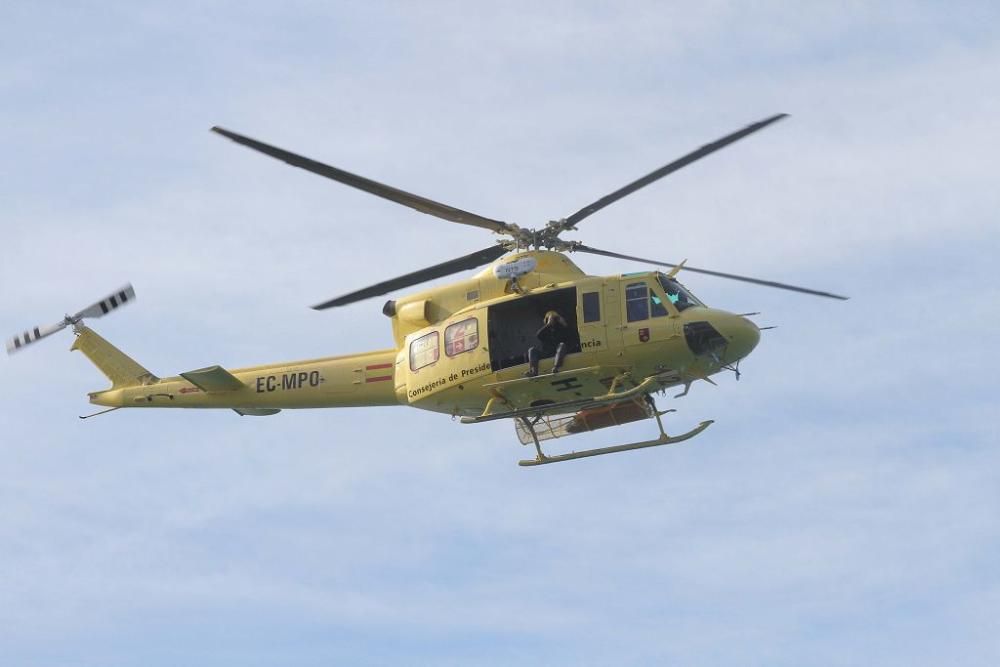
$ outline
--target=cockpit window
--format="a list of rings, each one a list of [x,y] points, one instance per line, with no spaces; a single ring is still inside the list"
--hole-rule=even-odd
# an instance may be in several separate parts
[[[693,306],[705,306],[696,297],[677,281],[663,274],[657,274],[658,279],[665,292],[668,299],[674,304],[678,311],[682,311]]]
[[[652,290],[650,290],[650,310],[653,317],[660,317],[667,316],[668,312],[660,296],[659,296]]]
[[[626,308],[627,318],[629,322],[644,320],[650,317],[663,317],[669,314],[661,297],[644,282],[628,284],[626,288]]]

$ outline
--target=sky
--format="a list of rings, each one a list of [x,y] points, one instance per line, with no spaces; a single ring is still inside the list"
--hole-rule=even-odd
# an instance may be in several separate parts
[[[1000,282],[997,277],[1000,129],[1000,16],[995,3],[453,3],[251,3],[5,3],[0,12],[0,335],[56,320],[131,281],[137,302],[92,326],[159,376],[216,364],[229,367],[382,349],[393,342],[379,299],[320,313],[309,304],[488,245],[487,232],[425,216],[254,154],[207,131],[216,124],[482,215],[533,227],[563,216],[695,147],[778,111],[787,119],[593,215],[570,237],[610,250],[850,294],[842,303],[691,274],[682,279],[704,302],[772,324],[736,382],[729,376],[667,403],[674,432],[714,418],[706,433],[682,445],[528,469],[510,424],[461,425],[439,415],[398,407],[284,412],[269,418],[241,418],[229,411],[123,411],[86,421],[86,393],[107,386],[64,333],[1,362],[0,412],[0,655],[11,665],[649,665],[995,665],[1000,659],[1000,453],[995,418]],[[647,438],[652,426],[645,422],[559,442],[572,449]],[[574,260],[593,276],[643,270],[642,264],[581,255]]]

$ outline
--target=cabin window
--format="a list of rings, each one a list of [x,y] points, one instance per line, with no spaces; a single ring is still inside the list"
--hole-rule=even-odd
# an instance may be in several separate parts
[[[476,318],[470,318],[451,325],[446,328],[444,334],[446,355],[450,357],[475,349],[479,344],[478,321]]]
[[[412,372],[432,364],[438,361],[440,352],[439,345],[439,333],[435,331],[422,336],[410,343],[410,368]]]
[[[627,320],[630,322],[644,320],[649,318],[649,309],[648,288],[645,282],[628,284],[626,288],[626,304]]]
[[[583,319],[585,323],[600,321],[600,294],[597,292],[582,293]]]

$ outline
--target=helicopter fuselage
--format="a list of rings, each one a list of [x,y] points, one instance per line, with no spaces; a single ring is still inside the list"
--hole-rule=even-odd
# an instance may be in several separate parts
[[[387,303],[384,310],[392,319],[397,347],[368,353],[226,370],[216,367],[91,394],[91,402],[111,407],[233,408],[246,414],[268,414],[279,409],[404,405],[460,416],[481,414],[487,401],[501,393],[516,396],[528,404],[553,403],[606,392],[613,378],[626,374],[639,378],[657,375],[659,388],[689,384],[729,368],[750,352],[760,338],[756,325],[742,317],[705,306],[671,278],[655,271],[602,277],[586,275],[562,253],[530,250],[497,260],[503,266],[530,257],[536,269],[514,279],[498,279],[490,269],[473,278]],[[528,348],[541,346],[535,335],[546,312],[558,311],[568,324],[568,353],[561,373],[547,377],[552,363],[543,351],[540,376],[529,382],[516,382],[525,376]],[[106,342],[87,328],[74,345],[92,357],[93,346]]]
[[[563,254],[545,251],[532,251],[504,258],[503,264],[530,256],[537,261],[538,273],[530,280],[523,276],[514,292],[509,282],[495,280],[490,270],[477,275],[479,293],[500,292],[493,297],[466,304],[435,324],[410,331],[400,339],[395,365],[395,390],[399,403],[457,415],[478,414],[493,388],[526,393],[527,403],[554,402],[606,392],[614,377],[626,372],[637,379],[657,375],[661,388],[688,384],[732,367],[753,350],[759,339],[759,328],[744,317],[704,306],[673,279],[655,271],[599,277],[585,275]],[[542,346],[534,334],[542,325],[544,314],[555,309],[569,324],[568,353],[560,373],[548,380],[544,374],[552,369],[552,361],[541,363],[541,376],[528,383],[516,382],[526,374],[528,348]],[[426,293],[397,302],[396,308],[431,298]],[[683,296],[667,293],[667,285],[683,289]],[[472,285],[461,285],[461,291],[472,295]]]

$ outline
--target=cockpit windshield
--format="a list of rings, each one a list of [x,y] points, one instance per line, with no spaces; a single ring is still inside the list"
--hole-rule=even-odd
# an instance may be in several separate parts
[[[661,273],[657,273],[657,277],[666,294],[667,298],[674,304],[678,311],[682,311],[693,306],[705,306],[695,296],[677,281]]]

